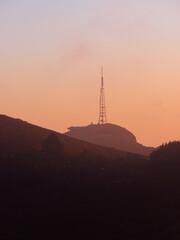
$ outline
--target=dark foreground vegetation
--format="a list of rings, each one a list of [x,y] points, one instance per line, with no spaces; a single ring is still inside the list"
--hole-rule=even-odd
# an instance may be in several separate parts
[[[83,152],[78,155],[67,155],[63,154],[63,147],[53,134],[44,141],[40,150],[32,152],[19,154],[0,154],[0,189],[1,193],[0,216],[0,239],[91,239],[95,240],[106,239],[120,239],[127,240],[141,239],[145,240],[176,239],[180,239],[180,142],[170,143],[161,147],[152,154],[150,160],[144,159],[137,156],[136,159],[130,155],[120,159],[113,159],[95,156],[87,152]]]

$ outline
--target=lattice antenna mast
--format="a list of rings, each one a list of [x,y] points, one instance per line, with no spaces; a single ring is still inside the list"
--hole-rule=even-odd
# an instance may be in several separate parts
[[[99,124],[105,124],[107,122],[106,113],[105,99],[104,86],[103,70],[103,68],[101,68],[101,85],[100,94],[99,109]]]

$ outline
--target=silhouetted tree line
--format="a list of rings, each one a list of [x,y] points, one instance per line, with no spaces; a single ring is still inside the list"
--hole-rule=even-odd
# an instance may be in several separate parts
[[[174,141],[162,145],[156,150],[152,152],[150,156],[150,160],[154,162],[158,162],[163,164],[164,163],[176,163],[180,164],[180,142],[178,141]]]
[[[150,158],[150,163],[147,169],[148,169],[148,177],[151,178],[151,181],[156,181],[164,183],[166,187],[171,185],[172,188],[174,182],[179,182],[180,180],[180,142],[178,141],[174,141],[162,145],[156,150],[151,153]]]

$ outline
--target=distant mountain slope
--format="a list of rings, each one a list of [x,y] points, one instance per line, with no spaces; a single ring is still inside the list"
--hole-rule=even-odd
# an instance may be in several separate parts
[[[154,149],[155,148],[150,147],[146,147],[138,143],[137,144],[136,138],[133,134],[124,128],[121,127],[116,125],[107,123],[108,124],[100,125],[90,125],[83,127],[70,127],[68,132],[65,133],[65,135],[72,137],[92,143],[108,147],[112,147],[116,149],[144,155],[148,156]]]
[[[4,115],[0,115],[0,153],[15,153],[33,151],[40,149],[42,143],[50,133],[54,131],[33,125],[19,119],[15,119]],[[79,154],[84,152],[88,152],[92,154],[97,155],[104,156],[112,158],[126,157],[128,153],[124,151],[120,151],[112,148],[108,148],[92,144],[72,138],[70,137],[56,132],[57,135],[61,144],[63,144],[63,147],[65,154]]]

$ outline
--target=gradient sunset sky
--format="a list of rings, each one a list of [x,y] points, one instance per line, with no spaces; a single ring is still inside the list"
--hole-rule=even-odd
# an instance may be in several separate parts
[[[64,133],[71,126],[81,126],[98,122],[100,79],[100,67],[104,67],[105,90],[108,122],[122,126],[134,133],[140,143],[151,146],[156,146],[171,140],[179,140],[180,126],[180,0],[174,0],[0,0],[0,113],[25,120],[32,123]]]

